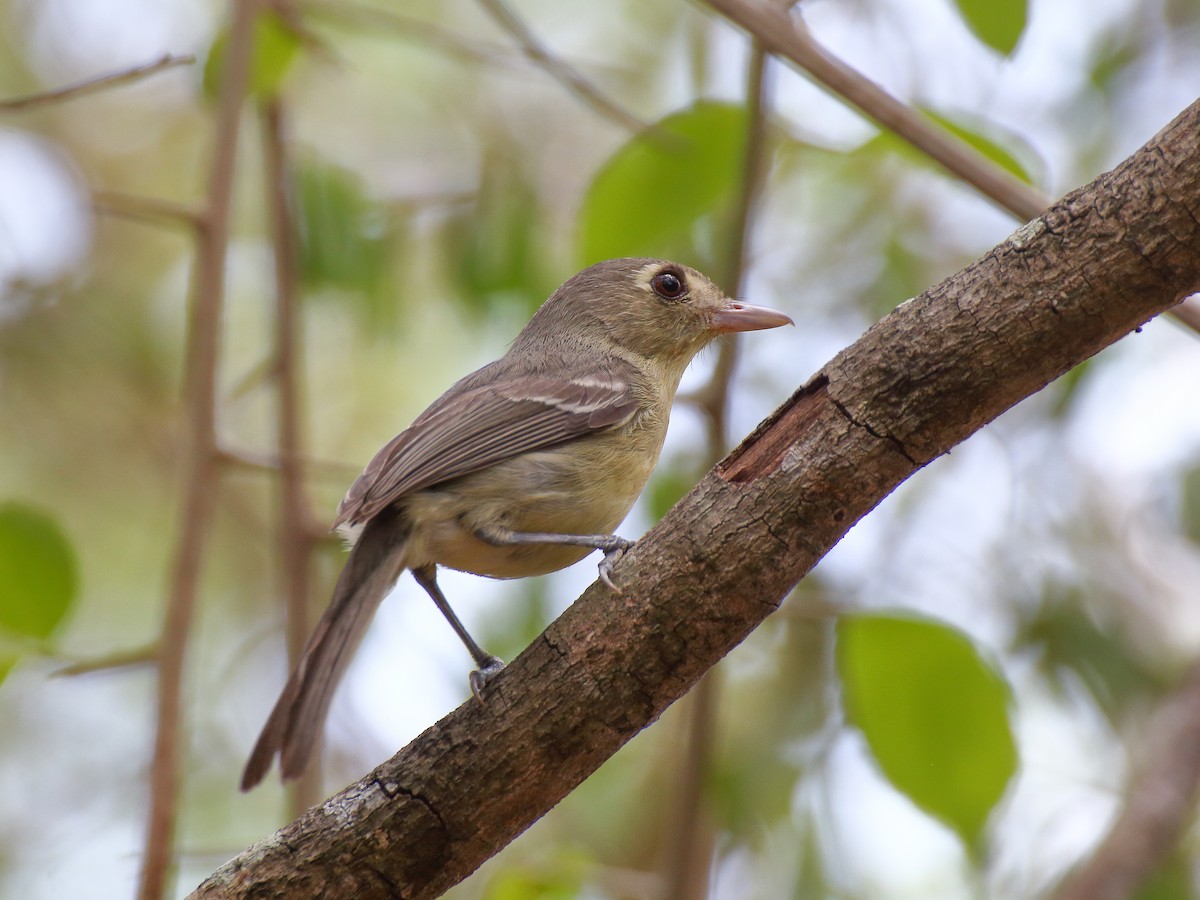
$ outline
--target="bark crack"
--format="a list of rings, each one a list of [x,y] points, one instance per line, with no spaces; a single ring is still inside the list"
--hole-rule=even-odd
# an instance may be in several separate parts
[[[830,399],[835,408],[842,414],[844,418],[854,426],[862,428],[875,438],[889,443],[911,464],[915,467],[919,467],[919,463],[910,455],[901,441],[892,435],[879,432],[868,423],[857,419],[852,415],[842,402],[830,394]]]

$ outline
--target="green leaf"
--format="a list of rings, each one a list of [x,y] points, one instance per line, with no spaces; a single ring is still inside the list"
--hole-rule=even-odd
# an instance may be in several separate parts
[[[1124,719],[1131,705],[1162,692],[1170,682],[1170,676],[1139,656],[1119,628],[1106,628],[1097,623],[1094,613],[1104,605],[1093,589],[1052,581],[1042,587],[1040,605],[1023,619],[1013,639],[1012,648],[1034,660],[1047,685],[1065,698],[1074,697],[1080,683],[1090,692],[1098,708],[1116,727]]]
[[[720,238],[741,182],[747,121],[744,107],[706,101],[664,118],[656,126],[628,141],[597,172],[584,200],[579,219],[579,254],[584,264],[620,256],[649,256],[677,258],[711,269],[716,255],[712,248],[723,244]]]
[[[970,122],[961,119],[956,121],[929,109],[924,109],[925,114],[994,163],[1026,183],[1033,184],[1033,177],[1017,158],[996,141],[984,134],[982,130],[999,131],[999,126],[981,118],[975,118]],[[1007,133],[1004,138],[1016,144],[1020,140],[1015,134]]]
[[[521,319],[530,315],[556,285],[546,279],[546,240],[541,228],[544,217],[537,192],[515,162],[490,157],[485,159],[474,204],[465,204],[447,220],[445,229],[447,266],[471,312],[487,314],[498,301],[519,304]]]
[[[75,598],[78,586],[77,565],[74,550],[54,519],[39,510],[17,503],[0,505],[0,628],[18,636],[37,639],[48,638],[65,617]]]
[[[568,845],[556,851],[552,857],[542,859],[537,862],[520,862],[499,868],[488,880],[485,895],[489,900],[572,900],[581,896],[585,880],[595,867],[594,861],[577,849]]]
[[[19,660],[17,656],[0,652],[0,684],[2,684]]]
[[[260,98],[269,98],[277,93],[299,49],[300,42],[296,33],[275,13],[262,13],[255,19],[252,69],[250,74],[249,93]],[[219,97],[225,57],[228,47],[229,31],[226,27],[218,34],[210,48],[203,71],[203,92],[206,99],[215,102]]]
[[[1028,14],[1027,0],[955,0],[956,5],[967,26],[981,42],[1006,56],[1011,55],[1026,27]]]
[[[1000,140],[1014,146],[1023,144],[1020,137],[981,117],[957,116],[953,119],[927,108],[919,108],[922,113],[998,166],[1028,184],[1034,184],[1034,177],[1015,155],[1003,146]],[[892,132],[885,130],[854,152],[868,155],[876,153],[897,154],[915,163],[929,167],[944,173],[944,169],[926,154]],[[1001,135],[994,139],[990,134]]]
[[[390,288],[394,249],[399,242],[401,221],[380,202],[370,196],[361,178],[348,169],[318,161],[307,161],[300,166],[296,175],[296,224],[299,240],[299,266],[301,278],[306,287],[316,289],[331,288],[349,291],[361,301],[366,320],[374,327],[386,326],[398,309]]]
[[[655,522],[659,521],[667,512],[673,506],[697,484],[706,469],[703,457],[699,454],[685,453],[677,456],[657,468],[650,482],[646,493],[651,519]]]
[[[976,848],[989,813],[1002,796],[1017,766],[1017,755],[1008,717],[1009,692],[1006,683],[982,658],[968,638],[959,631],[936,622],[908,616],[879,614],[845,616],[838,624],[837,661],[848,719],[861,730],[885,777],[920,808],[952,827],[969,847]]]

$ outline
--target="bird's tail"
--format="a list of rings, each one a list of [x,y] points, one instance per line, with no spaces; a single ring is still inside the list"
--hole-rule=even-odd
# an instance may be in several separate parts
[[[405,551],[409,525],[397,511],[388,508],[368,522],[359,537],[340,576],[329,605],[315,629],[252,750],[243,773],[240,790],[248,791],[262,780],[278,752],[282,777],[285,781],[299,776],[305,770],[318,740],[334,692],[381,601],[405,568]]]

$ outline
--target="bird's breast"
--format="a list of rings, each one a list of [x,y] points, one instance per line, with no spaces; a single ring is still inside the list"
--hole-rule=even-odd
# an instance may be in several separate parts
[[[592,552],[590,548],[540,543],[497,547],[478,538],[477,530],[501,527],[516,532],[537,532],[561,534],[610,534],[621,523],[642,491],[657,460],[663,437],[652,429],[626,429],[590,437],[550,449],[528,453],[442,485],[414,493],[403,502],[414,526],[410,547],[411,564],[434,563],[462,571],[499,578],[525,577],[563,569]]]

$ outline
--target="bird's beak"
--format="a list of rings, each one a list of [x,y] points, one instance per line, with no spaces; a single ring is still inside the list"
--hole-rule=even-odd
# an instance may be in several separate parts
[[[785,314],[769,308],[747,304],[737,300],[728,300],[713,312],[710,319],[712,330],[718,333],[740,332],[767,329],[794,324],[793,320]]]

